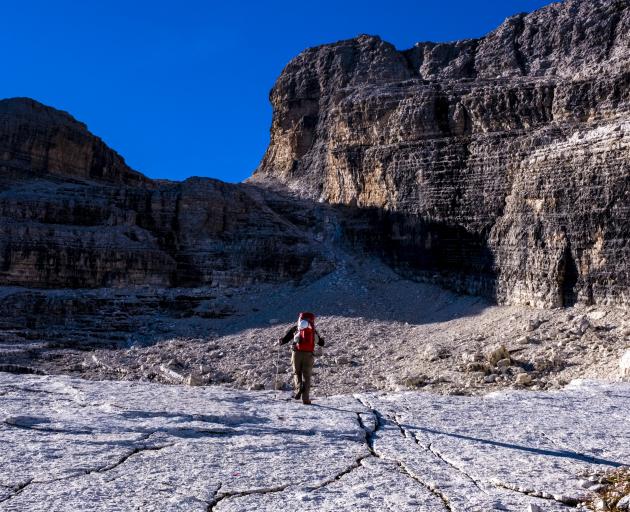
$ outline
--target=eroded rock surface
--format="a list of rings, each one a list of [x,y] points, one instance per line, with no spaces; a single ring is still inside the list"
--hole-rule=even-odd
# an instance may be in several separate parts
[[[578,381],[560,393],[513,392],[490,395],[483,398],[443,397],[421,393],[342,396],[321,400],[311,407],[302,406],[281,393],[252,393],[215,388],[187,388],[141,383],[90,382],[60,377],[17,376],[0,373],[0,430],[4,444],[0,457],[0,510],[200,510],[410,510],[440,511],[525,510],[530,503],[548,511],[564,511],[590,496],[581,481],[590,474],[629,463],[626,402],[630,399],[629,385]]]
[[[548,306],[570,305],[576,302],[628,304],[629,270],[630,181],[628,163],[630,155],[630,11],[627,0],[566,0],[525,15],[512,16],[484,38],[447,43],[420,43],[402,52],[377,37],[367,36],[308,49],[289,62],[270,93],[274,114],[269,147],[252,181],[260,183],[280,183],[309,198],[364,208],[365,225],[349,224],[348,237],[389,259],[395,266],[422,278],[441,282],[462,291],[481,293],[504,302]]]
[[[22,179],[26,177],[53,175],[63,178],[89,179],[103,181],[113,184],[142,185],[149,185],[151,181],[141,174],[129,168],[122,157],[112,150],[100,139],[89,132],[86,125],[76,120],[68,113],[51,108],[29,98],[0,99],[0,183],[4,184],[10,179]]]
[[[88,131],[86,126],[67,114],[28,99],[0,100],[0,284],[42,288],[88,288],[132,285],[177,286],[213,286],[242,285],[259,281],[281,282],[302,279],[305,274],[320,274],[327,269],[326,258],[308,237],[267,205],[263,196],[255,187],[229,184],[210,179],[191,178],[179,183],[151,180],[129,168],[121,157]],[[286,201],[276,200],[274,205],[281,210]]]

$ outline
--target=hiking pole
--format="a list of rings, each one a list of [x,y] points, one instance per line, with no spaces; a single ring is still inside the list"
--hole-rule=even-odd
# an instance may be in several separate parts
[[[276,355],[277,353],[276,360],[276,370],[274,383],[275,399],[278,400],[278,386],[279,364],[280,350],[281,346],[279,345],[277,346]]]

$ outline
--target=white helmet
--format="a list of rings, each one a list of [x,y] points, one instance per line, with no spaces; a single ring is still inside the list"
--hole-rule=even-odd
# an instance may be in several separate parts
[[[310,327],[310,323],[305,319],[301,319],[298,324],[299,331],[300,330],[306,329]]]

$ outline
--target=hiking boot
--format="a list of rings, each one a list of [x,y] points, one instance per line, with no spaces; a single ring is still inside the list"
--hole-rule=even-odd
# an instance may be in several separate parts
[[[304,385],[303,382],[300,386],[300,388],[293,396],[294,399],[298,400],[301,398],[304,391]]]
[[[312,403],[310,399],[305,399],[304,401],[303,399],[303,404],[306,405],[311,405],[311,403]]]

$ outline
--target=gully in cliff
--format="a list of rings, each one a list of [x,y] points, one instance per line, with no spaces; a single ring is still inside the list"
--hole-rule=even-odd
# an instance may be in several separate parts
[[[283,345],[292,340],[292,363],[294,378],[295,393],[292,397],[297,400],[302,399],[303,404],[311,404],[310,397],[310,392],[312,371],[314,363],[314,353],[315,345],[324,346],[324,340],[315,329],[315,314],[308,312],[300,312],[298,318],[297,325],[292,326],[278,342],[279,345]]]

